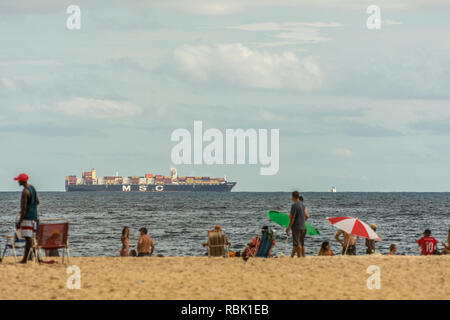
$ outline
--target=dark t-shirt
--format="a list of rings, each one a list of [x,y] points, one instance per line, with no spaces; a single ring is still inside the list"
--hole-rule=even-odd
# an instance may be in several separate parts
[[[294,217],[294,221],[292,225],[292,230],[304,230],[306,229],[305,220],[306,220],[305,213],[305,207],[303,203],[304,202],[299,201],[292,204],[290,214]]]

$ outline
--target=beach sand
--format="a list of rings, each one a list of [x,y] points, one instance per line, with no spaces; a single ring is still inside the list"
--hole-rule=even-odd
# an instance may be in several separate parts
[[[87,257],[70,259],[70,265],[77,265],[81,271],[81,289],[68,289],[66,284],[69,276],[66,272],[67,266],[61,264],[51,265],[36,265],[32,263],[25,265],[14,265],[12,258],[8,257],[0,266],[0,299],[231,299],[399,299],[450,299],[450,256],[434,256],[430,257],[410,256],[391,256],[374,255],[350,257],[346,256],[325,257],[289,258],[251,259],[246,262],[238,258],[178,257],[151,258]],[[379,266],[381,273],[381,289],[369,290],[366,283],[369,275],[366,270],[371,265]]]

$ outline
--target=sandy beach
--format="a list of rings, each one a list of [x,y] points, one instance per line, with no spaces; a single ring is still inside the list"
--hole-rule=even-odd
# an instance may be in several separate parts
[[[288,257],[264,259],[251,259],[246,262],[238,258],[179,257],[149,258],[91,257],[71,258],[70,265],[77,265],[81,271],[81,289],[67,289],[67,280],[70,275],[66,273],[67,266],[59,264],[53,265],[36,265],[32,263],[25,265],[14,265],[11,257],[7,258],[0,266],[0,299],[231,299],[428,299],[450,299],[450,256],[421,257],[417,256],[390,256],[374,255],[362,256],[308,257],[304,259],[292,259]],[[371,265],[379,266],[381,273],[381,288],[369,290],[367,286],[368,273],[367,268]]]

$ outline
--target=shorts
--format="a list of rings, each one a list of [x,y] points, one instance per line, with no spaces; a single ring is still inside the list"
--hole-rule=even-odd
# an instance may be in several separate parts
[[[343,248],[342,253],[343,255],[347,254],[345,255],[356,255],[356,246],[354,245],[349,245],[347,249],[346,248],[346,247]]]
[[[302,230],[292,230],[293,242],[293,246],[297,246],[299,245],[304,246],[304,241],[306,234],[306,229]]]
[[[23,237],[31,238],[35,237],[36,229],[36,221],[34,220],[23,220],[20,225],[21,235]]]
[[[150,253],[146,252],[148,253],[144,253],[140,252],[142,253],[138,253],[138,257],[141,257],[150,256]]]

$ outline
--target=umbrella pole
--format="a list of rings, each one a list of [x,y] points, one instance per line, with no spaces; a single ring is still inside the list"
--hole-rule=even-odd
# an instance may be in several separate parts
[[[344,254],[345,255],[346,255],[349,244],[350,241],[348,241],[347,244]]]

